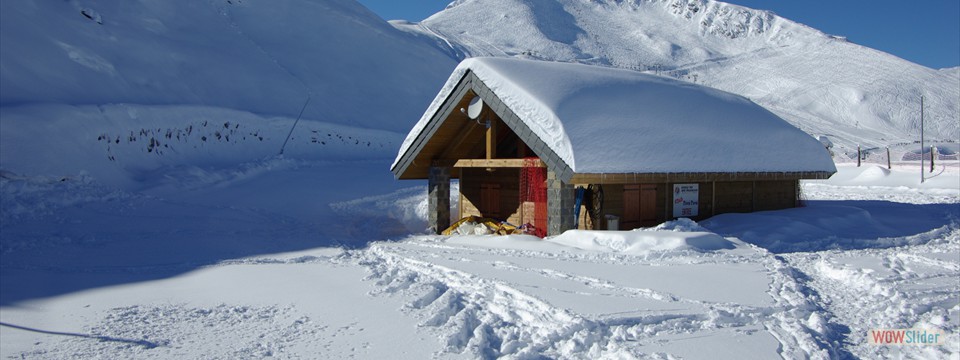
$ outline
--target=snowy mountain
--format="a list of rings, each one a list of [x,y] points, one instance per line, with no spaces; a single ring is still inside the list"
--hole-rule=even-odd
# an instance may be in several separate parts
[[[122,103],[146,105],[195,105],[234,109],[264,115],[297,117],[308,96],[312,97],[303,114],[307,119],[403,132],[415,122],[456,63],[449,55],[432,43],[397,30],[355,1],[332,0],[326,1],[295,0],[278,2],[237,0],[135,2],[91,0],[47,2],[7,1],[0,4],[0,106],[34,103],[55,103],[73,105]]]
[[[768,12],[710,0],[457,0],[442,11],[417,24],[394,22],[396,27],[442,38],[462,57],[481,56],[512,56],[619,67],[671,76],[747,96],[810,134],[830,136],[841,151],[854,152],[857,144],[880,147],[919,141],[920,96],[924,95],[927,139],[955,141],[959,138],[960,68],[934,70],[824,33]]]

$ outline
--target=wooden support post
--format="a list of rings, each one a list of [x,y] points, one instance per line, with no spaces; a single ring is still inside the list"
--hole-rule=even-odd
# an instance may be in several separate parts
[[[462,219],[464,216],[463,210],[464,208],[463,204],[464,198],[463,194],[464,184],[464,178],[463,174],[464,172],[463,168],[458,168],[458,180],[459,184],[458,189],[458,214],[457,219]]]
[[[496,158],[497,144],[497,119],[488,119],[488,127],[486,131],[486,159],[490,160]]]

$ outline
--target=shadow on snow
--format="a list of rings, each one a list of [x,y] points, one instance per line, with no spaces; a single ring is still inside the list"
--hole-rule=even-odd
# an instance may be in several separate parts
[[[45,298],[96,288],[164,279],[235,259],[319,248],[362,248],[374,241],[403,238],[425,223],[412,214],[397,214],[396,201],[410,207],[414,197],[423,198],[425,190],[420,182],[395,181],[382,162],[349,162],[268,172],[228,183],[193,187],[173,187],[162,192],[143,190],[127,196],[105,197],[80,187],[57,184],[61,189],[44,189],[28,197],[4,198],[12,206],[26,206],[77,192],[91,195],[76,202],[49,202],[48,206],[23,217],[7,217],[0,225],[0,306],[15,306],[23,301]],[[21,183],[6,182],[6,186],[33,186],[25,180]],[[359,198],[372,200],[352,201]]]

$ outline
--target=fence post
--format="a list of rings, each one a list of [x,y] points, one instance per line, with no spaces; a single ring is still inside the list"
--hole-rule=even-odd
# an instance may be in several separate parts
[[[891,163],[890,152],[889,147],[888,146],[886,149],[888,164],[888,169],[892,169]]]
[[[930,168],[930,172],[933,173],[935,167],[934,162],[936,155],[936,147],[932,145],[931,144],[930,157],[931,155]]]
[[[861,165],[861,149],[859,144],[858,143],[857,150],[857,167],[860,167]]]

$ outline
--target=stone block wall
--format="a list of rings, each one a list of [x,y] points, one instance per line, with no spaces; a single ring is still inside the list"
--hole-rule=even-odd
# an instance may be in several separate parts
[[[573,184],[567,184],[558,178],[557,174],[548,170],[547,175],[547,201],[548,223],[547,236],[553,236],[558,235],[569,229],[573,229],[574,225],[575,190]]]
[[[438,234],[450,226],[450,186],[451,168],[447,167],[431,167],[429,170],[428,185],[428,209],[429,225],[434,232]]]

